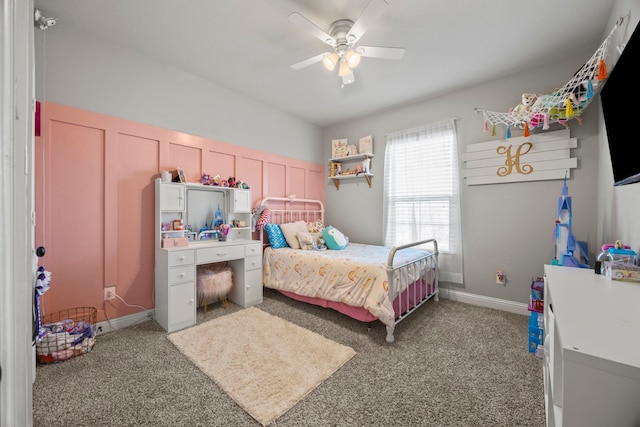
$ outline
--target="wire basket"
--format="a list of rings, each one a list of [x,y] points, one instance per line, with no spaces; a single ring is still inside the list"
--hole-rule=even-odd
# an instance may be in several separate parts
[[[43,328],[36,341],[36,355],[38,363],[55,363],[67,360],[90,351],[95,343],[96,329],[97,309],[93,307],[79,307],[60,311],[42,317],[42,324]]]

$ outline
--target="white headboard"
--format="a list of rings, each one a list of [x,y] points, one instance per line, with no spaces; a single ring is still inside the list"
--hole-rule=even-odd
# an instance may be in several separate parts
[[[275,224],[279,224],[302,220],[308,222],[319,220],[325,223],[324,210],[324,205],[321,200],[309,199],[303,199],[292,196],[287,197],[266,197],[261,200],[258,207],[267,207],[270,212],[270,218],[269,222]],[[260,233],[260,240],[264,243],[266,243],[263,236],[263,231],[261,228]]]

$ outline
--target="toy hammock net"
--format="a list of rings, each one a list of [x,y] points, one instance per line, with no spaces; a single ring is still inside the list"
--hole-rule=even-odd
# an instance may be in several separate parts
[[[523,102],[508,112],[495,112],[476,108],[476,112],[480,112],[484,115],[483,131],[490,131],[492,136],[495,136],[495,125],[506,125],[506,138],[511,138],[511,128],[524,129],[524,137],[529,136],[531,130],[538,128],[546,130],[551,123],[559,123],[568,127],[567,121],[574,119],[581,123],[581,114],[601,88],[608,75],[606,61],[607,52],[613,35],[622,24],[624,17],[620,17],[609,34],[592,56],[574,75],[564,86],[549,93],[541,95],[533,94],[523,94]]]

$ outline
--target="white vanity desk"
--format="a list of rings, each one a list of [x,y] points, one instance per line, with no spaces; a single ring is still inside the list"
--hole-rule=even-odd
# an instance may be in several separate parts
[[[240,236],[250,237],[250,229],[234,230],[236,237],[225,242],[213,240],[190,241],[187,246],[161,248],[161,224],[166,219],[166,215],[182,216],[186,214],[186,185],[176,183],[161,183],[158,178],[156,182],[156,225],[155,276],[155,319],[169,333],[195,324],[197,307],[196,284],[196,266],[226,261],[233,271],[233,286],[228,297],[230,301],[240,306],[245,307],[261,303],[263,299],[262,278],[262,245],[260,241]],[[245,201],[250,199],[250,190],[240,190],[248,194],[240,193],[240,205],[236,205],[235,189],[224,189],[226,193],[230,194],[229,201],[223,208],[228,220],[241,218],[250,224],[250,205]],[[175,203],[167,203],[167,196]]]

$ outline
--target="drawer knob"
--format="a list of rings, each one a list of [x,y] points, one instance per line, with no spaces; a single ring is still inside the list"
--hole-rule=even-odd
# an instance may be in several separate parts
[[[186,259],[184,258],[186,257],[182,256],[178,258],[179,261],[183,261]],[[174,243],[175,245],[175,242]]]
[[[185,273],[180,273],[179,276],[179,278],[184,278],[185,277]]]

